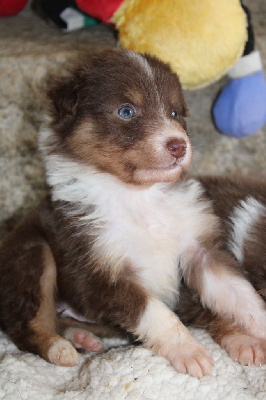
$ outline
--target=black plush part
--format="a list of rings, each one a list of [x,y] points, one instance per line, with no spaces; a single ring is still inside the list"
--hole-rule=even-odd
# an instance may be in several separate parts
[[[62,29],[66,29],[67,27],[67,23],[63,20],[60,17],[60,15],[66,8],[71,7],[76,8],[76,4],[75,0],[34,0],[32,6],[33,10],[38,14],[46,19],[50,20],[60,28]]]
[[[248,33],[248,37],[243,54],[243,56],[247,55],[253,52],[255,48],[255,40],[252,22],[250,10],[243,4],[243,1],[241,1],[241,5],[243,9],[247,16],[247,21],[248,25],[247,27]]]

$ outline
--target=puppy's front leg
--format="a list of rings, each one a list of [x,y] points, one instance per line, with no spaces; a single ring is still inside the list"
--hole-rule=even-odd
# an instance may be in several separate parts
[[[84,296],[86,296],[85,303],[89,305],[93,304],[93,313],[100,318],[102,322],[118,326],[131,333],[143,342],[144,346],[167,359],[179,373],[187,373],[193,376],[200,378],[205,375],[210,375],[212,368],[212,360],[207,350],[193,338],[188,330],[181,322],[174,312],[173,312],[161,301],[145,288],[133,277],[131,278],[128,271],[111,281],[109,273],[105,273],[101,270],[101,275],[95,274],[95,278],[91,282],[91,290],[86,289]],[[85,310],[85,317],[89,319],[89,313],[87,316]]]
[[[212,365],[212,358],[206,349],[192,337],[190,333],[173,312],[168,309],[160,300],[153,297],[148,299],[143,313],[140,318],[137,326],[133,332],[144,342],[145,346],[151,349],[156,353],[168,359],[177,371],[183,373],[187,373],[194,377],[201,378],[205,375],[211,375]]]
[[[184,277],[187,285],[194,289],[199,293],[202,304],[206,306],[219,315],[231,318],[238,324],[242,326],[247,333],[261,339],[266,339],[266,315],[265,304],[253,287],[236,269],[234,259],[227,253],[220,250],[213,249],[209,250],[200,246],[196,246],[190,254],[188,261],[188,266],[184,273]]]

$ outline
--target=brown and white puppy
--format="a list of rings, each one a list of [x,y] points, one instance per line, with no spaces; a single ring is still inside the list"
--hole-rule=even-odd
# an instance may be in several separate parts
[[[1,325],[20,349],[36,353],[51,362],[61,365],[75,365],[79,358],[74,346],[97,351],[102,347],[97,338],[73,322],[73,328],[62,329],[56,314],[56,306],[69,308],[68,316],[75,315],[82,321],[93,320],[125,330],[136,337],[156,353],[168,359],[177,370],[198,377],[211,374],[212,360],[207,350],[194,339],[175,313],[180,300],[180,282],[183,277],[187,286],[198,293],[201,303],[217,316],[218,322],[226,320],[232,334],[242,333],[244,341],[221,341],[231,354],[244,345],[245,354],[256,352],[261,363],[265,362],[266,315],[264,302],[240,271],[237,260],[225,249],[219,217],[215,214],[211,202],[205,194],[204,184],[198,180],[185,178],[185,173],[191,164],[192,152],[183,117],[188,114],[178,78],[167,65],[152,57],[145,57],[129,51],[107,50],[85,61],[68,76],[58,79],[48,92],[51,103],[49,121],[40,136],[40,147],[43,154],[50,194],[7,239],[2,248],[0,258],[1,279],[0,298]],[[69,340],[59,336],[60,331]],[[257,362],[250,356],[248,362]]]

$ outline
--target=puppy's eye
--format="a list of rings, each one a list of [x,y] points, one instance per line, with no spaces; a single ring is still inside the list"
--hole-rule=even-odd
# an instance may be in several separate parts
[[[118,114],[123,118],[125,119],[129,119],[133,117],[135,115],[135,111],[132,107],[128,106],[124,106],[122,107],[118,110]]]
[[[176,110],[174,110],[171,112],[171,116],[174,118],[177,118],[178,116],[178,114]]]

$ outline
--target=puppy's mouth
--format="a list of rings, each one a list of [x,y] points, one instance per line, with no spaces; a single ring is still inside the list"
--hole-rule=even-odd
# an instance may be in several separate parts
[[[176,160],[169,164],[165,164],[159,165],[149,168],[137,169],[134,174],[134,180],[140,184],[151,184],[161,182],[172,182],[178,179],[187,169],[192,161],[189,160],[185,163],[180,163]]]
[[[177,167],[178,165],[178,164],[177,160],[174,160],[173,162],[165,164],[161,164],[160,166],[160,164],[153,168],[150,169],[152,170],[170,170]]]
[[[162,152],[160,157],[158,157],[158,163],[154,160],[151,165],[140,167],[135,169],[133,180],[139,184],[150,184],[162,182],[172,182],[178,179],[190,166],[192,159],[192,151],[191,146],[189,141],[181,142],[183,149],[178,148],[173,151],[174,155],[169,158],[169,154],[164,151]]]
[[[175,162],[175,163],[171,164],[168,166],[156,167],[148,169],[139,169],[135,171],[134,176],[134,180],[141,184],[150,184],[158,182],[170,182],[176,179],[182,174],[183,170],[183,168]]]

